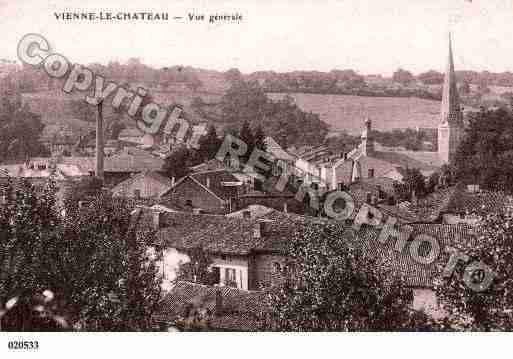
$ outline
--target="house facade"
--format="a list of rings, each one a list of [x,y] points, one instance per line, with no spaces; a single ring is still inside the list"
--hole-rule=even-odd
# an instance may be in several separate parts
[[[235,201],[237,197],[246,191],[247,185],[242,181],[226,169],[192,173],[177,181],[173,188],[168,191],[161,196],[161,202],[164,206],[167,203],[176,203],[185,206],[196,209],[205,213],[218,214],[225,214],[231,212]]]

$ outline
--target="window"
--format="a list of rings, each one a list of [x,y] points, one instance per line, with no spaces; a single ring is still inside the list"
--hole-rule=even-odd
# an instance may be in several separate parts
[[[212,284],[220,284],[221,280],[221,272],[219,267],[212,267]]]
[[[141,191],[139,189],[135,189],[137,190],[134,190],[134,197],[139,198],[141,197]]]
[[[186,201],[186,206],[192,207],[192,200],[188,199]]]
[[[236,269],[232,268],[225,268],[225,285],[229,287],[232,287],[237,288],[236,273]]]

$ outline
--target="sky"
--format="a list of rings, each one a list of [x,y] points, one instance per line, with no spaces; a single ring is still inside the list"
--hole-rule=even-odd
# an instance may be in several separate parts
[[[54,51],[62,54],[72,61],[82,63],[118,61],[123,62],[132,57],[140,58],[142,62],[157,67],[183,65],[223,71],[235,67],[245,73],[271,70],[275,71],[353,69],[362,74],[380,74],[389,75],[398,68],[405,68],[417,74],[432,69],[444,72],[447,60],[447,33],[452,30],[456,69],[500,72],[513,70],[513,42],[511,38],[513,19],[513,0],[297,0],[207,1],[131,0],[129,5],[123,0],[47,0],[0,0],[1,29],[0,58],[15,59],[17,42],[27,33],[38,33],[48,39]],[[64,21],[56,20],[53,12],[84,12],[123,12],[142,11],[167,12],[170,17],[181,16],[183,20],[155,21],[151,22],[133,21],[100,22],[80,20]],[[202,14],[229,13],[242,13],[243,21],[232,23],[189,22],[186,17],[190,13]]]

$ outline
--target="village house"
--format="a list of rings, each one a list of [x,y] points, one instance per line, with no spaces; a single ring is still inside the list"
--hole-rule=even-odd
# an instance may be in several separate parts
[[[294,166],[297,158],[285,150],[271,137],[267,136],[264,140],[265,151],[270,154],[273,160],[272,167],[271,171],[274,176],[278,176],[282,174],[286,175],[290,175],[294,174],[295,167]]]
[[[158,237],[165,254],[164,259],[165,277],[173,278],[179,265],[190,260],[186,255],[195,249],[202,248],[212,259],[211,269],[215,278],[213,286],[230,287],[246,291],[259,291],[268,289],[274,284],[280,283],[284,269],[291,265],[287,250],[291,235],[304,224],[325,224],[330,220],[302,216],[276,211],[266,211],[255,217],[245,214],[228,218],[223,216],[205,215],[190,213],[153,213],[153,225],[159,229]],[[434,281],[439,273],[438,266],[445,265],[448,259],[447,249],[463,244],[475,245],[477,239],[468,224],[449,225],[445,224],[409,224],[412,231],[405,248],[400,251],[396,249],[396,233],[384,227],[364,225],[356,232],[349,223],[345,227],[342,238],[368,257],[385,261],[394,275],[400,275],[411,290],[411,307],[437,318],[445,315],[435,294]],[[409,248],[413,238],[422,234],[434,238],[440,246],[440,254],[434,261],[422,262],[413,257]],[[182,286],[170,287],[171,296],[183,297]],[[378,239],[383,229],[387,239],[384,243]],[[426,255],[425,247],[418,255]]]
[[[23,163],[4,165],[0,165],[0,180],[3,183],[10,179],[16,182],[23,179],[34,185],[37,190],[41,189],[49,180],[55,181],[57,188],[56,198],[59,205],[62,205],[67,188],[73,183],[89,176],[89,171],[84,170],[78,166],[71,164],[67,164],[59,162],[55,158],[51,159],[47,158],[38,158],[34,157],[29,159]]]
[[[223,214],[232,212],[233,202],[237,197],[245,192],[247,188],[246,184],[229,171],[223,169],[218,170],[199,172],[194,172],[178,180],[172,188],[161,196],[160,204],[164,205],[168,204],[172,205],[176,203],[204,213]]]
[[[246,290],[256,290],[266,288],[279,279],[279,271],[286,263],[285,253],[291,234],[296,229],[297,221],[302,219],[298,216],[273,211],[260,218],[243,218],[187,213],[162,213],[154,212],[153,225],[159,229],[158,236],[161,245],[170,254],[164,257],[164,268],[170,268],[165,278],[173,278],[177,265],[176,258],[180,258],[196,248],[201,248],[213,258],[212,270],[216,279],[214,284]]]
[[[163,170],[164,160],[158,157],[153,155],[147,151],[132,147],[127,147],[111,156],[104,158],[104,168],[105,186],[110,188],[138,173],[150,171],[155,171],[159,172]],[[59,160],[60,163],[76,165],[83,170],[88,172],[94,176],[95,164],[95,157],[81,157],[73,156],[71,157],[60,157]]]
[[[162,175],[158,172],[154,171],[145,171],[133,175],[128,179],[114,186],[111,191],[114,196],[132,198],[157,199],[165,193],[169,191],[174,185],[174,179],[171,179]]]

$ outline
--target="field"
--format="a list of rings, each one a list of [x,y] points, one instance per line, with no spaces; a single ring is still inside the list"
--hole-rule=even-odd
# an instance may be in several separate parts
[[[397,128],[436,128],[439,122],[440,110],[440,102],[410,97],[365,97],[345,95],[329,95],[296,93],[291,95],[302,110],[319,114],[321,119],[332,127],[332,132],[345,131],[352,134],[360,134],[364,119],[368,116],[373,122],[373,127],[379,130],[389,130]],[[283,98],[284,94],[278,93],[271,93],[267,95],[273,99]]]

